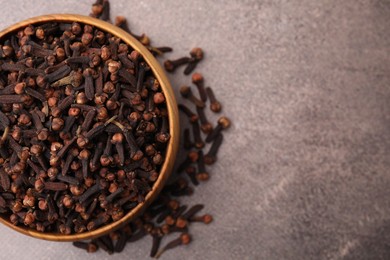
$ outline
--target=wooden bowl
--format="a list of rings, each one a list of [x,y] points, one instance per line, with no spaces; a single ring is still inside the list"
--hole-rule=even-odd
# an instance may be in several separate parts
[[[0,222],[13,229],[26,235],[41,239],[55,241],[73,241],[90,239],[105,235],[123,226],[127,223],[134,219],[145,210],[158,195],[162,189],[173,168],[178,148],[180,132],[179,131],[179,119],[177,105],[173,90],[161,66],[154,57],[139,41],[123,30],[113,25],[101,20],[94,18],[80,15],[68,14],[50,14],[31,18],[15,24],[0,32],[0,40],[10,34],[14,33],[32,23],[32,25],[47,22],[78,22],[91,25],[120,38],[127,44],[139,52],[150,67],[160,84],[166,99],[169,123],[169,129],[171,137],[168,143],[165,160],[163,164],[158,178],[153,185],[152,189],[147,195],[144,202],[139,204],[121,219],[92,231],[88,231],[83,233],[67,235],[56,233],[44,233],[21,226],[15,226],[6,218],[0,217]]]

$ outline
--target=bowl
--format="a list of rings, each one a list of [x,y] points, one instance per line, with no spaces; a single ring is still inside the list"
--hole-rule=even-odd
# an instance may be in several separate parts
[[[78,22],[93,26],[120,38],[124,42],[140,53],[151,69],[159,82],[165,96],[168,113],[169,129],[171,137],[168,142],[165,160],[161,168],[158,179],[154,183],[151,191],[147,194],[143,203],[139,203],[136,207],[126,214],[123,218],[92,231],[87,231],[82,233],[66,235],[58,233],[44,233],[25,227],[13,225],[7,218],[0,217],[0,222],[16,231],[26,235],[41,239],[55,241],[74,241],[91,239],[105,235],[112,231],[116,230],[133,220],[146,209],[159,194],[168,178],[173,168],[178,148],[180,132],[179,131],[179,119],[177,105],[173,90],[161,66],[151,53],[137,40],[125,31],[113,25],[98,19],[86,16],[70,14],[50,14],[31,18],[15,24],[0,32],[0,41],[5,37],[31,24],[37,24],[49,22]]]

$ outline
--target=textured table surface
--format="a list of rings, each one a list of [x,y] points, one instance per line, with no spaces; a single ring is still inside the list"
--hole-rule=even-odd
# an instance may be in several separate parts
[[[173,1],[136,1],[112,0],[111,15],[126,15],[135,32],[147,32],[157,45],[173,45],[175,52],[171,58],[186,54],[191,47],[200,46],[206,50],[206,60],[198,67],[225,105],[223,113],[229,116],[234,122],[225,139],[218,162],[211,170],[211,181],[198,188],[191,202],[206,202],[206,210],[214,215],[215,221],[209,226],[193,225],[193,244],[165,253],[163,259],[390,259],[390,176],[389,171],[390,131],[390,0],[349,0],[341,1],[283,0]],[[122,254],[108,257],[105,252],[89,255],[73,248],[69,243],[57,243],[31,239],[0,225],[1,259],[146,259],[150,248],[151,239],[146,239],[127,247]],[[89,14],[91,1],[42,1],[1,1],[0,29],[29,17],[52,13],[68,13]],[[181,72],[170,78],[174,87],[191,83]]]

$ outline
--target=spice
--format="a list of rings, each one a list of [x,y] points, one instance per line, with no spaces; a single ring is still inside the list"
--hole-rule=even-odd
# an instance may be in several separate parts
[[[229,128],[231,123],[229,119],[227,117],[223,116],[218,119],[218,124],[214,130],[207,136],[205,140],[207,143],[211,142],[219,135],[222,130]]]
[[[206,102],[207,100],[207,96],[204,85],[204,79],[202,75],[203,74],[198,73],[194,73],[192,76],[192,82],[197,86],[200,97],[203,102]]]
[[[181,87],[180,88],[180,94],[185,98],[189,100],[198,107],[203,108],[205,106],[204,102],[200,100],[196,97],[194,95],[192,92],[191,88],[188,86],[183,86]]]
[[[0,79],[7,86],[0,90],[0,159],[2,163],[0,170],[0,198],[8,191],[14,197],[0,202],[1,213],[7,214],[14,225],[26,225],[42,232],[79,233],[95,229],[110,222],[117,221],[144,199],[156,180],[165,158],[166,147],[170,137],[165,96],[161,89],[156,87],[159,83],[141,55],[119,39],[92,26],[74,22],[70,23],[44,23],[24,28],[4,41],[3,46],[7,46],[11,38],[14,47],[8,48],[0,58],[2,72]],[[105,0],[94,5],[93,14],[101,19],[109,20],[109,2]],[[129,114],[135,111],[143,118],[153,118],[153,122],[144,120],[130,121]],[[88,245],[88,252],[96,251],[90,247],[101,247],[102,241]],[[144,170],[144,175],[125,176],[136,170]],[[150,146],[154,146],[154,154],[148,154],[143,152]],[[129,171],[126,167],[138,161],[142,162]],[[16,219],[16,212],[24,215]],[[169,50],[156,48],[162,52]],[[150,104],[146,111],[146,103]]]
[[[196,122],[192,124],[192,128],[193,132],[194,140],[195,147],[199,149],[203,148],[205,145],[205,144],[202,139],[200,129],[199,123],[197,122]]]
[[[77,247],[78,248],[86,250],[89,253],[97,252],[95,251],[98,249],[96,244],[95,244],[91,242],[87,243],[83,242],[73,242],[73,246]]]
[[[213,131],[213,128],[211,123],[210,123],[206,117],[206,115],[203,108],[197,107],[196,106],[197,113],[198,113],[201,124],[201,130],[206,134],[207,134]]]
[[[208,152],[204,157],[204,162],[209,165],[214,164],[217,159],[216,155],[221,145],[223,140],[223,136],[222,134],[218,134]]]
[[[186,106],[182,104],[179,104],[178,106],[179,110],[183,112],[189,119],[191,123],[194,123],[198,121],[199,117],[199,116],[194,113]]]
[[[190,235],[188,233],[184,233],[180,235],[180,237],[170,242],[162,249],[155,255],[155,258],[159,258],[164,252],[168,250],[178,246],[181,245],[186,245],[190,243],[191,239]]]
[[[191,59],[189,63],[185,69],[184,72],[185,75],[189,75],[196,67],[199,62],[203,59],[204,54],[202,49],[198,47],[195,47],[190,51]]]
[[[164,62],[164,66],[166,70],[166,71],[170,72],[174,72],[179,66],[189,63],[191,59],[188,57],[184,57],[174,60],[167,60]]]
[[[220,112],[222,108],[222,106],[220,102],[216,99],[213,90],[209,87],[207,87],[206,90],[206,92],[210,100],[210,110],[216,113]]]

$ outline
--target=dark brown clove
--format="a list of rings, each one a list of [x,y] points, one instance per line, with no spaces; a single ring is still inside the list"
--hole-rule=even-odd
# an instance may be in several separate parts
[[[54,51],[49,49],[46,49],[39,45],[31,41],[29,41],[27,45],[22,46],[22,52],[23,50],[24,54],[28,54],[32,56],[45,58],[49,56],[54,54]]]
[[[189,219],[190,222],[203,222],[204,224],[208,224],[212,222],[213,219],[211,215],[207,214],[206,214],[202,216],[194,216],[190,218]]]
[[[184,72],[185,75],[189,75],[196,67],[199,62],[203,59],[204,54],[202,49],[198,47],[195,47],[190,51],[191,59],[189,63],[185,69]]]
[[[82,164],[82,168],[83,176],[84,178],[88,177],[88,170],[90,154],[91,154],[89,150],[85,149],[84,149],[82,150],[81,150],[78,156]]]
[[[125,157],[124,152],[123,141],[124,137],[123,134],[119,133],[116,133],[112,136],[111,143],[115,145],[116,149],[120,159],[120,165],[122,166],[124,165]]]
[[[205,181],[209,179],[209,174],[206,170],[204,159],[204,155],[202,150],[200,150],[198,154],[199,154],[198,165],[198,172],[196,176],[199,181]]]
[[[42,141],[47,140],[48,136],[49,136],[49,132],[47,128],[44,128],[41,120],[37,112],[35,111],[31,111],[31,113],[32,119],[36,128],[37,132],[37,138]]]
[[[124,68],[121,68],[120,70],[119,68],[118,75],[128,83],[130,83],[130,85],[134,88],[136,88],[136,78]]]
[[[197,113],[198,113],[201,124],[200,129],[206,134],[207,134],[213,131],[213,127],[209,121],[208,120],[205,113],[203,108],[196,107]]]
[[[187,150],[191,149],[194,145],[191,140],[190,134],[190,130],[187,128],[185,128],[183,132],[183,147]]]
[[[83,49],[83,44],[80,42],[75,42],[70,45],[70,49],[72,50],[72,57],[76,57],[80,56],[81,52],[82,47]]]
[[[77,118],[80,111],[78,108],[69,108],[68,113],[69,116],[67,117],[66,118],[64,123],[62,118],[61,121],[61,125],[63,125],[63,127],[61,126],[57,131],[61,130],[59,134],[59,137],[63,140],[69,140],[73,143],[76,137],[74,136],[72,139],[73,134],[71,132],[75,123],[76,123]],[[53,119],[52,129],[54,130],[54,121],[56,118]]]
[[[223,136],[224,135],[220,134],[214,139],[214,141],[208,152],[204,157],[204,160],[205,164],[210,165],[214,163],[217,159],[216,155],[223,140]]]
[[[200,131],[199,123],[197,122],[196,122],[192,124],[192,128],[193,132],[194,140],[195,147],[199,149],[203,148],[205,144],[202,139]]]
[[[45,190],[58,191],[62,191],[68,189],[68,185],[66,183],[58,182],[45,182],[44,184],[44,188]]]
[[[126,69],[134,69],[134,64],[128,57],[126,52],[124,52],[119,54],[118,53],[118,57],[122,64]]]
[[[93,78],[92,79],[93,70],[89,68],[83,71],[85,72],[83,73],[85,80],[85,94],[88,100],[93,100],[95,93]]]
[[[101,190],[102,187],[101,187],[100,183],[96,183],[95,185],[89,188],[80,196],[79,197],[78,199],[80,203],[82,203],[86,200],[91,196]]]
[[[204,205],[202,204],[197,204],[193,206],[185,212],[182,216],[183,218],[188,220],[189,219],[190,219],[204,208]]]
[[[176,60],[166,60],[164,63],[165,70],[169,72],[173,72],[180,66],[189,63],[191,59],[188,57],[183,57]]]
[[[77,155],[78,157],[79,152],[77,148],[72,148],[68,154],[65,161],[64,165],[63,165],[61,174],[64,176],[67,174],[71,164],[73,160]]]
[[[87,223],[87,228],[89,231],[93,230],[106,223],[109,219],[109,215],[105,214],[101,214],[100,216]]]
[[[104,21],[109,21],[110,19],[110,8],[109,1],[107,0],[103,0],[102,8],[102,12],[100,16],[99,15],[99,19],[103,20]]]
[[[88,64],[91,60],[92,59],[88,56],[79,56],[77,57],[70,57],[65,60],[65,63],[69,65],[72,64],[79,64],[77,63],[84,64]]]
[[[113,60],[117,60],[118,58],[118,49],[120,41],[120,39],[116,37],[111,37],[108,39],[109,43],[109,47],[111,52],[111,56]]]
[[[43,79],[45,82],[52,83],[60,79],[65,77],[66,76],[71,72],[71,68],[69,66],[65,65],[64,65],[57,70],[51,73],[52,74],[47,74],[47,75],[43,77]],[[38,82],[37,83],[38,85]]]
[[[230,121],[227,117],[223,116],[218,119],[218,124],[214,130],[206,137],[205,141],[208,143],[212,142],[221,132],[221,131],[230,127]]]
[[[116,121],[111,122],[116,125],[120,128],[121,128],[123,134],[130,148],[130,156],[133,160],[137,161],[141,159],[143,157],[143,153],[139,148],[131,131],[130,131],[125,127],[123,125]]]
[[[180,93],[182,96],[183,97],[189,100],[198,107],[202,108],[206,107],[205,106],[204,102],[199,99],[193,95],[193,94],[190,87],[188,86],[184,86],[180,87]]]
[[[170,136],[170,135],[168,131],[168,121],[167,117],[162,117],[162,125],[159,133],[157,133],[156,138],[157,141],[161,143],[165,143],[169,140]]]
[[[73,246],[77,247],[78,248],[82,249],[88,252],[88,253],[92,253],[96,252],[98,248],[97,245],[91,242],[87,243],[85,242],[75,241],[77,242],[73,242]]]
[[[86,220],[90,219],[91,215],[92,215],[98,204],[98,199],[96,198],[94,198],[89,207],[85,212],[81,212],[80,215],[84,220]]]
[[[199,157],[199,153],[196,151],[193,151],[189,152],[185,160],[178,166],[177,171],[179,173],[183,172],[185,169],[189,167],[192,163],[197,162]]]
[[[198,73],[194,73],[192,76],[192,82],[197,86],[200,97],[203,102],[206,102],[207,100],[207,96],[206,91],[204,85],[204,79],[202,75],[203,74]]]
[[[199,183],[196,177],[196,168],[192,166],[188,166],[185,170],[185,171],[189,177],[191,181],[193,184],[194,185],[199,185]]]
[[[105,167],[110,165],[113,161],[113,158],[111,154],[112,148],[111,137],[113,137],[109,135],[109,137],[107,139],[105,147],[103,153],[100,157],[100,164]]]
[[[191,123],[193,123],[197,122],[199,118],[198,115],[197,115],[191,111],[188,107],[182,104],[179,104],[178,106],[179,110],[183,112],[189,119]]]
[[[79,185],[80,183],[80,181],[76,178],[70,176],[64,175],[60,174],[62,175],[57,175],[56,177],[59,181],[67,183],[73,185]]]
[[[140,62],[138,68],[138,75],[136,87],[136,90],[138,93],[141,92],[143,85],[144,77],[146,72],[150,69],[146,64],[145,62]]]
[[[23,103],[27,100],[27,96],[23,95],[0,95],[0,103],[5,104]]]
[[[0,169],[0,183],[1,187],[5,190],[3,191],[8,191],[10,189],[11,183],[9,177],[5,172],[4,169]]]
[[[168,250],[176,247],[180,245],[186,245],[190,243],[191,239],[190,235],[187,233],[182,233],[179,238],[173,240],[166,245],[153,257],[158,258],[164,253],[164,252]]]
[[[148,49],[152,54],[157,55],[162,55],[167,52],[171,52],[174,50],[170,47],[158,47],[148,46]]]
[[[196,68],[198,62],[199,61],[194,58],[190,58],[190,60],[188,64],[184,70],[184,74],[187,75],[191,74]]]
[[[151,236],[153,237],[153,241],[152,246],[150,253],[150,257],[154,257],[157,253],[162,239],[162,237],[156,234],[156,235]]]
[[[52,115],[55,117],[59,117],[64,110],[68,108],[72,104],[74,100],[74,96],[73,95],[69,95],[60,102],[56,108],[55,106],[52,110]]]
[[[127,233],[122,231],[120,234],[119,238],[116,244],[115,243],[114,251],[118,253],[122,252],[125,246],[128,239],[128,235],[126,234]]]
[[[102,70],[99,69],[98,74],[97,72],[97,76],[95,80],[95,89],[96,95],[102,95],[103,91],[103,75]]]
[[[206,92],[210,100],[210,110],[216,113],[220,112],[222,108],[222,106],[220,102],[216,99],[213,90],[209,87],[207,87],[206,90]]]
[[[96,170],[97,170],[98,164],[99,161],[102,154],[103,154],[104,146],[104,142],[100,141],[97,145],[95,150],[91,161],[90,162],[90,169],[92,172]]]
[[[120,85],[118,84],[116,84],[114,93],[112,95],[108,101],[107,99],[106,106],[108,110],[114,110],[118,108],[118,99],[120,95],[121,91]],[[118,116],[119,118],[119,114],[118,112]]]

